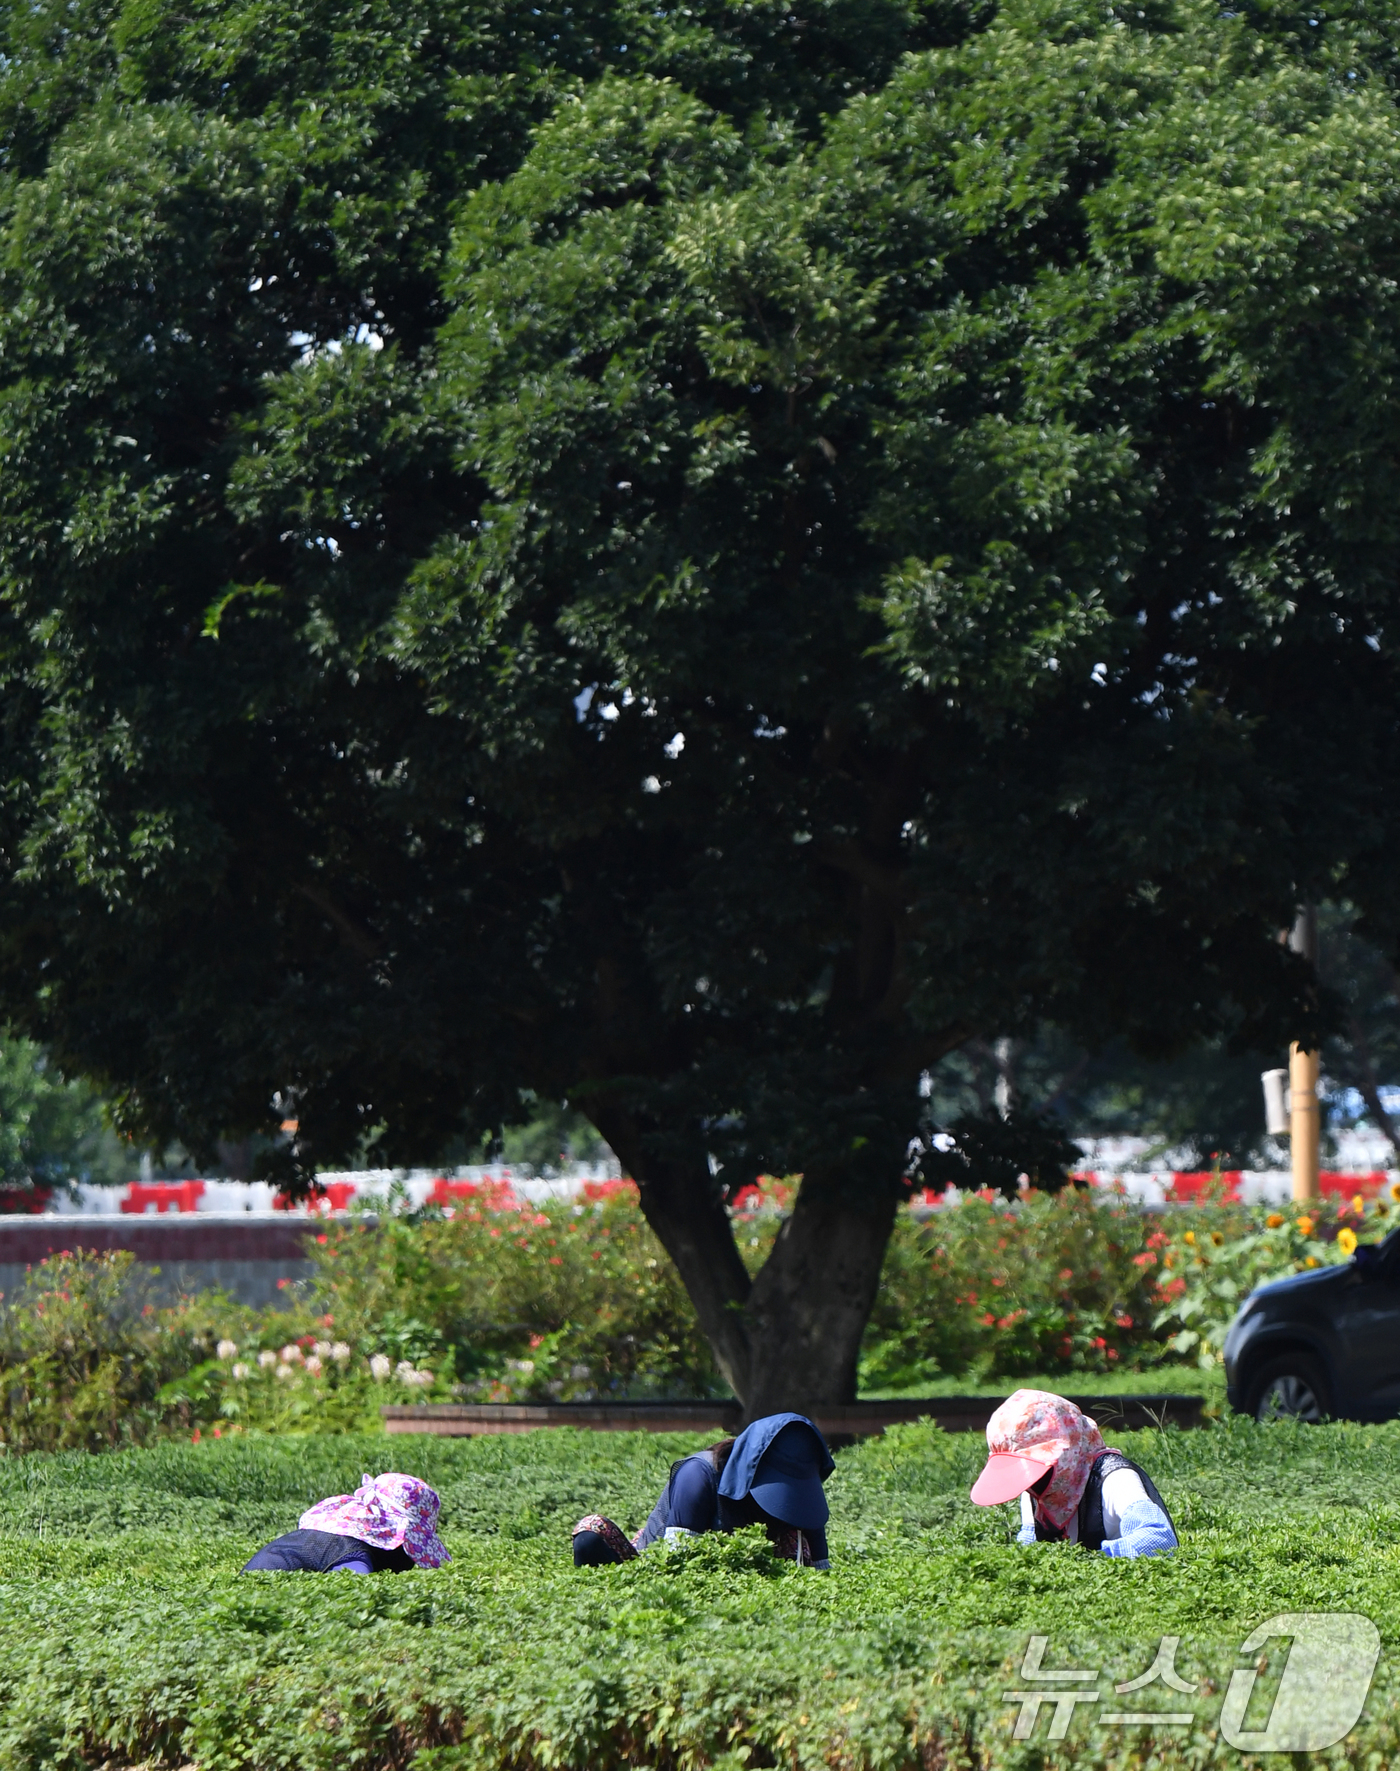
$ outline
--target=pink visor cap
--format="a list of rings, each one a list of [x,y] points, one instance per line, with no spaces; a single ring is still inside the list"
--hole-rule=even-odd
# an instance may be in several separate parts
[[[971,1491],[970,1498],[975,1504],[983,1506],[995,1505],[1014,1499],[1026,1490],[1048,1470],[1053,1468],[1056,1458],[1054,1450],[1046,1448],[1051,1454],[1041,1457],[1031,1452],[994,1452],[989,1455],[986,1464]]]

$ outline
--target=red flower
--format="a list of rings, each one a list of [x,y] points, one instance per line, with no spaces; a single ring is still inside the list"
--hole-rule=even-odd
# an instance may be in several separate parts
[[[557,1256],[553,1256],[549,1258],[549,1264],[559,1265],[562,1264],[562,1258]]]
[[[323,1245],[328,1243],[328,1236],[324,1233],[319,1233],[315,1239],[317,1243]]]
[[[1149,1252],[1144,1252],[1133,1257],[1132,1264],[1140,1268],[1155,1265],[1156,1259],[1155,1255]]]

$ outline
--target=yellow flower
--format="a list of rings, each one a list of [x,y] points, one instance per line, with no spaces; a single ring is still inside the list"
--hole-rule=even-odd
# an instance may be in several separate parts
[[[1353,1195],[1352,1204],[1352,1208],[1360,1215],[1364,1215],[1365,1209],[1365,1203],[1364,1198],[1361,1194]]]
[[[1185,1242],[1189,1245],[1194,1246],[1196,1239],[1193,1231],[1186,1231],[1184,1238]]]
[[[1224,1238],[1221,1232],[1216,1231],[1211,1233],[1211,1240],[1214,1245],[1219,1246],[1223,1244]]]
[[[1388,1215],[1388,1207],[1383,1200],[1377,1199],[1374,1206],[1374,1214],[1382,1217]]]
[[[1278,1213],[1270,1213],[1266,1220],[1267,1227],[1271,1229],[1276,1229],[1280,1227],[1284,1224],[1285,1220],[1283,1215]]]
[[[1314,1219],[1304,1213],[1296,1221],[1299,1232],[1306,1237],[1311,1237],[1314,1230]]]
[[[1339,1231],[1337,1238],[1337,1245],[1343,1254],[1348,1257],[1352,1256],[1356,1251],[1358,1239],[1354,1231],[1349,1228],[1344,1228]]]
[[[1316,1268],[1319,1264],[1318,1259],[1313,1256],[1308,1256],[1304,1262],[1305,1268]]]
[[[1400,1180],[1391,1184],[1389,1191],[1392,1199],[1400,1203]]]

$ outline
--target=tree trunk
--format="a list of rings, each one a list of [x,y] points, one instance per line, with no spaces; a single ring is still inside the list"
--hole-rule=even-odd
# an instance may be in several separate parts
[[[600,1111],[594,1123],[638,1183],[643,1214],[677,1268],[725,1380],[743,1404],[745,1422],[785,1409],[808,1413],[822,1404],[855,1401],[860,1343],[873,1305],[898,1202],[894,1192],[855,1199],[814,1176],[804,1181],[765,1265],[752,1282],[740,1256],[720,1190],[703,1157],[687,1163],[660,1162],[648,1151],[629,1115]]]
[[[719,1187],[703,1156],[686,1163],[659,1161],[646,1151],[635,1124],[625,1115],[603,1111],[593,1116],[597,1128],[638,1184],[643,1214],[677,1269],[724,1378],[738,1398],[744,1398],[748,1389],[751,1346],[746,1308],[752,1285],[737,1248]]]
[[[810,1176],[799,1190],[791,1216],[785,1220],[767,1262],[754,1281],[748,1311],[752,1347],[747,1388],[742,1394],[745,1421],[786,1409],[809,1413],[824,1403],[850,1403],[856,1399],[859,1349],[873,1305],[898,1202],[894,1193],[855,1200],[816,1185]]]

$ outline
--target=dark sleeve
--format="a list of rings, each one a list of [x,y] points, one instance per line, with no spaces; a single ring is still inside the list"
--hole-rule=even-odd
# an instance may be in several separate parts
[[[399,1572],[412,1571],[417,1566],[402,1545],[388,1551],[375,1546],[361,1544],[359,1548],[361,1554],[354,1559],[366,1561],[373,1572]]]
[[[363,1564],[362,1572],[378,1571],[377,1556],[397,1556],[403,1552],[380,1552],[356,1539],[308,1528],[299,1528],[280,1537],[258,1551],[244,1566],[245,1571],[324,1572],[344,1567],[353,1562]]]
[[[678,1526],[698,1534],[713,1530],[716,1522],[716,1501],[718,1480],[709,1457],[702,1454],[685,1460],[674,1474],[670,1487],[671,1499],[669,1525]]]
[[[712,1530],[716,1527],[718,1478],[707,1454],[701,1453],[686,1459],[674,1469],[657,1503],[642,1530],[632,1541],[639,1551],[660,1540],[669,1526],[679,1526],[698,1533]]]

